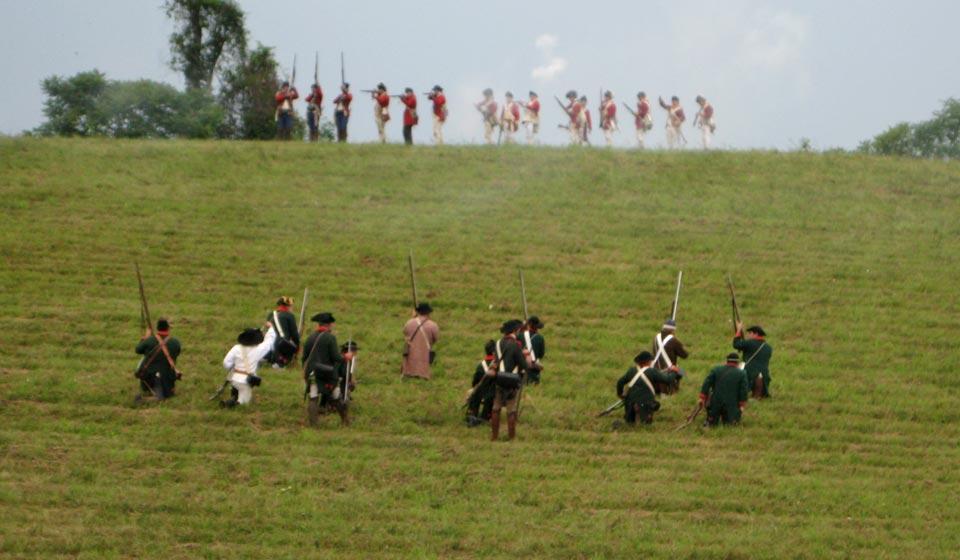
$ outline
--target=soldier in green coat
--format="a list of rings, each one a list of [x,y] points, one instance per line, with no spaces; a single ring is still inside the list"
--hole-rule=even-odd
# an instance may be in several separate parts
[[[539,384],[543,366],[541,361],[545,355],[545,340],[540,331],[544,328],[545,324],[536,316],[532,315],[527,319],[522,332],[522,341],[524,348],[530,352],[530,360],[526,382],[535,385]]]
[[[469,427],[474,427],[490,420],[495,393],[495,385],[487,375],[489,371],[496,363],[496,344],[495,340],[489,340],[485,345],[485,356],[477,365],[472,380],[472,387],[467,397],[467,413],[466,422]]]
[[[733,342],[733,347],[741,352],[748,383],[754,397],[761,399],[770,397],[769,388],[771,381],[769,365],[773,350],[766,340],[766,334],[762,326],[756,325],[747,328],[744,336],[743,323],[737,323],[737,330]]]
[[[341,417],[341,422],[345,424],[348,422],[345,409],[339,399],[340,395],[338,368],[345,359],[352,359],[352,354],[342,355],[332,330],[335,319],[331,313],[323,312],[315,315],[310,319],[318,324],[316,331],[309,336],[305,342],[302,360],[306,389],[309,399],[307,411],[310,424],[315,426],[318,422],[321,395],[334,405]]]
[[[300,336],[296,317],[291,311],[293,300],[287,296],[283,296],[278,299],[276,309],[268,315],[266,320],[275,329],[277,336],[273,348],[267,359],[276,368],[284,368],[294,357],[299,349],[300,343]]]
[[[155,335],[149,327],[135,349],[136,353],[143,356],[141,360],[135,375],[140,381],[141,394],[137,395],[137,400],[141,399],[144,394],[153,394],[159,401],[174,396],[175,383],[181,376],[175,365],[177,359],[181,351],[181,345],[177,338],[170,336],[170,326],[167,319],[160,318],[157,322]],[[166,353],[159,343],[162,339],[166,348]]]
[[[657,388],[662,385],[670,385],[679,380],[682,376],[676,366],[665,372],[652,367],[653,355],[646,350],[635,356],[634,363],[618,381],[616,387],[617,395],[624,400],[624,420],[629,424],[635,424],[638,419],[641,423],[648,424],[652,423],[653,415],[660,407],[660,403],[655,399],[659,392]]]
[[[700,403],[705,406],[707,413],[707,424],[713,426],[720,422],[726,425],[738,424],[747,401],[748,389],[746,373],[738,367],[739,357],[738,353],[730,353],[727,357],[726,363],[713,368],[704,381],[699,395]]]

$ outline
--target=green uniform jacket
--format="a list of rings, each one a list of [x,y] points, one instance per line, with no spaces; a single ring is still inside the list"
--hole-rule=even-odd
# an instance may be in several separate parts
[[[300,345],[300,337],[296,318],[293,313],[286,311],[277,311],[277,317],[286,339],[292,341],[298,348]],[[273,311],[267,315],[267,322],[273,323]],[[280,336],[280,332],[278,329],[277,333],[278,339]]]
[[[175,381],[176,373],[171,367],[162,350],[160,350],[154,355],[149,364],[141,364],[141,369],[143,377],[153,376],[159,374],[161,378],[169,382]],[[140,341],[135,350],[137,354],[144,355],[144,359],[148,359],[149,357],[158,346],[156,336],[152,335]],[[169,337],[165,339],[165,343],[172,359],[175,363],[181,351],[181,346],[179,340],[174,337]]]
[[[314,370],[318,385],[335,385],[338,380],[338,371],[340,364],[344,362],[343,357],[339,350],[335,335],[329,331],[312,333],[305,342],[303,350],[302,362],[306,376]],[[322,368],[319,366],[328,366]]]
[[[645,405],[650,404],[656,400],[656,395],[652,393],[642,379],[638,379],[629,390],[626,396],[625,404],[628,408],[636,404]],[[679,377],[676,373],[670,372],[665,372],[649,366],[644,372],[648,380],[656,387],[658,383],[671,384]],[[624,389],[638,372],[638,366],[632,366],[626,372],[618,381],[616,389],[618,397],[622,397]]]
[[[508,372],[516,370],[521,373],[527,370],[528,365],[522,351],[521,343],[514,338],[505,336],[499,341],[500,349],[502,354],[503,370]]]
[[[770,378],[769,363],[772,356],[773,350],[771,346],[763,340],[751,339],[747,339],[740,337],[733,339],[733,347],[742,353],[743,359],[746,363],[745,368],[748,384],[752,388],[758,375],[763,374],[764,378],[765,384],[769,385]]]
[[[746,373],[742,370],[734,366],[724,364],[714,367],[705,379],[701,388],[701,394],[710,396],[709,405],[707,409],[709,416],[716,416],[723,411],[727,421],[734,421],[739,420],[740,416],[739,406],[741,402],[746,402],[748,397],[748,387]]]
[[[537,360],[543,359],[545,355],[545,340],[542,334],[538,332],[530,335],[532,349]],[[520,339],[522,344],[525,344],[525,336],[522,332]]]
[[[467,408],[473,409],[478,408],[481,402],[486,399],[494,399],[495,385],[491,379],[482,387],[471,394]],[[478,363],[472,379],[471,386],[475,387],[484,381],[487,370],[487,367]],[[486,358],[483,362],[486,363]]]

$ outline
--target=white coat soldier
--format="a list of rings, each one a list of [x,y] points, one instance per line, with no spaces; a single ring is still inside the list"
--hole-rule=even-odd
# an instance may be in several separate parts
[[[504,143],[511,144],[515,143],[514,137],[519,129],[520,115],[520,111],[519,104],[514,101],[514,95],[509,91],[505,93],[505,100],[500,119],[500,126],[504,136]]]
[[[636,136],[639,149],[645,149],[645,139],[646,135],[653,127],[652,115],[650,109],[650,105],[646,93],[642,91],[637,94],[637,110],[635,114],[635,120]]]
[[[686,119],[684,112],[680,104],[680,100],[677,96],[673,96],[669,105],[665,103],[663,99],[659,98],[660,105],[668,114],[666,125],[666,133],[667,147],[670,149],[675,149],[687,143],[682,131],[682,126]]]
[[[531,145],[539,144],[540,118],[540,110],[541,106],[538,96],[535,91],[530,91],[528,100],[522,104],[524,110],[524,114],[522,122],[526,130],[526,142]]]
[[[711,148],[712,138],[716,128],[714,117],[714,110],[711,104],[702,96],[698,95],[696,101],[700,108],[695,118],[694,124],[701,129],[701,136],[702,146],[705,151]]]
[[[431,376],[431,367],[435,355],[433,348],[439,338],[439,327],[430,317],[432,313],[432,308],[427,302],[421,302],[416,307],[415,316],[408,321],[403,328],[404,344],[403,360],[401,371],[404,378],[416,378],[429,380]]]
[[[607,147],[612,147],[613,143],[613,133],[619,130],[617,118],[617,107],[611,91],[605,91],[601,105],[600,118],[600,125],[604,135],[605,141]]]
[[[237,338],[237,344],[232,347],[223,360],[223,367],[228,373],[227,380],[231,386],[231,399],[219,402],[221,407],[231,407],[248,404],[252,401],[253,387],[261,385],[261,378],[256,375],[259,364],[272,350],[276,339],[276,333],[271,325],[265,335],[261,330],[254,328],[245,329]]]
[[[652,343],[653,367],[659,370],[676,372],[678,376],[674,383],[667,385],[657,384],[659,393],[672,394],[679,390],[679,380],[683,377],[685,372],[679,368],[679,359],[686,359],[689,355],[682,343],[676,336],[676,323],[673,319],[669,319],[662,325],[661,330],[654,338]]]
[[[489,370],[488,376],[492,377],[495,385],[495,394],[491,418],[491,440],[496,441],[499,437],[502,409],[507,408],[508,439],[512,440],[515,436],[518,417],[521,389],[524,382],[524,376],[528,368],[528,361],[529,351],[522,348],[517,338],[517,334],[524,322],[513,319],[505,322],[501,328],[502,337],[496,344],[496,365]]]
[[[493,90],[488,88],[483,91],[483,99],[474,105],[482,115],[484,130],[484,139],[486,144],[494,144],[493,134],[493,130],[498,124],[498,106],[494,98]]]
[[[353,355],[348,352],[344,354],[338,346],[333,330],[334,316],[328,312],[315,314],[311,320],[317,323],[316,331],[305,341],[302,360],[306,390],[309,397],[307,410],[309,423],[316,426],[321,406],[331,406],[339,413],[342,425],[350,424],[340,376],[344,362],[352,359]]]

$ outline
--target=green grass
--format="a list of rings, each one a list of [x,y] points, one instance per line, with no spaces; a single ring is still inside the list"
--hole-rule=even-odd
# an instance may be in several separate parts
[[[0,147],[0,502],[0,555],[10,557],[144,558],[231,557],[872,558],[946,558],[960,549],[959,378],[960,165],[951,163],[838,155],[755,153],[646,153],[592,150],[308,146],[300,144],[1,140]],[[306,429],[298,373],[266,371],[251,408],[225,412],[205,401],[224,376],[218,364],[242,327],[259,323],[281,293],[299,298],[305,285],[311,287],[311,311],[334,311],[340,336],[357,338],[362,347],[354,426],[344,429],[327,417],[319,429]],[[524,268],[531,310],[548,322],[545,383],[529,391],[517,442],[490,444],[488,429],[465,429],[459,408],[476,360],[502,320],[520,315],[516,268]],[[749,405],[741,429],[671,431],[692,406],[702,377],[729,351],[730,313],[723,275],[733,272],[745,321],[763,323],[775,348],[773,400]],[[693,351],[681,393],[666,399],[653,427],[619,432],[593,415],[614,399],[614,383],[667,315],[677,269],[685,271],[679,335]],[[142,265],[152,313],[169,317],[184,346],[179,397],[161,405],[131,406],[139,318],[133,261]],[[421,294],[434,305],[442,339],[433,382],[402,382],[398,376],[402,325],[410,307],[405,257],[411,247],[417,256]]]

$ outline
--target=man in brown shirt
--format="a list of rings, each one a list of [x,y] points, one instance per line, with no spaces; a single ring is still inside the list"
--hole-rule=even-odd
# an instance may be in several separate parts
[[[432,349],[439,338],[439,327],[430,317],[433,308],[427,303],[423,302],[417,305],[415,316],[406,323],[403,329],[405,341],[401,373],[405,377],[431,379],[431,366],[434,353]]]

